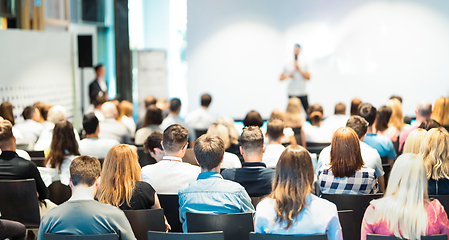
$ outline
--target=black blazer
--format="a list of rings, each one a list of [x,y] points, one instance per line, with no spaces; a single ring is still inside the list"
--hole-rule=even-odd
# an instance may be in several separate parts
[[[101,91],[104,94],[106,94],[101,88],[96,78],[89,86],[89,91],[90,103],[92,103],[99,94]]]

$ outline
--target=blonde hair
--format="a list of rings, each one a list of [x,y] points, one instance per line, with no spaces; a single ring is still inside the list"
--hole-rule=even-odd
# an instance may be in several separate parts
[[[119,115],[119,119],[120,121],[123,116],[132,117],[133,111],[133,104],[131,102],[124,100],[120,102],[119,107],[120,117]]]
[[[273,110],[270,116],[270,117],[269,121],[270,120],[278,119],[284,121],[285,117],[285,114],[282,112],[278,110]]]
[[[402,103],[397,99],[390,99],[387,104],[387,106],[391,108],[392,112],[388,125],[391,126],[395,127],[396,129],[400,130],[404,127],[405,123],[404,122],[404,118],[402,110]]]
[[[211,125],[207,131],[207,134],[214,135],[219,137],[223,140],[225,149],[229,148],[231,144],[230,142],[229,131],[227,127],[225,125],[221,124],[213,124],[215,125]]]
[[[420,154],[421,152],[421,145],[425,144],[421,144],[424,140],[428,132],[424,129],[419,128],[414,130],[408,135],[408,136],[403,147],[403,153],[407,153]]]
[[[304,119],[301,114],[301,103],[299,99],[295,97],[291,98],[290,98],[287,106],[285,116],[285,120],[284,122],[286,127],[299,127],[303,125]]]
[[[217,123],[220,124],[224,125],[228,128],[229,132],[229,137],[231,145],[232,144],[238,144],[239,133],[238,132],[235,128],[233,119],[229,117],[220,117],[217,119]]]
[[[444,178],[449,178],[449,148],[448,150],[449,142],[449,133],[442,127],[430,129],[423,140],[424,144],[421,145],[420,152],[422,153],[424,162],[427,170],[427,179],[433,179],[438,180]]]
[[[135,182],[141,180],[141,169],[138,160],[137,153],[127,145],[123,144],[119,144],[111,148],[104,161],[101,174],[101,180],[97,195],[97,201],[119,207],[126,203],[130,207],[130,202],[135,186]]]
[[[392,169],[389,180],[386,192],[383,198],[375,202],[374,221],[387,220],[389,229],[397,237],[403,237],[411,240],[420,239],[422,235],[427,235],[427,217],[426,206],[428,202],[426,172],[424,164],[421,156],[416,154],[408,153],[400,156],[396,161]]]
[[[432,118],[436,121],[443,126],[449,126],[449,98],[445,97],[440,97],[435,101],[434,108],[432,114]]]

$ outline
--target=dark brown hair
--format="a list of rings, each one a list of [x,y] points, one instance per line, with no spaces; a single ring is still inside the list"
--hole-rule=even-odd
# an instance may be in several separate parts
[[[78,147],[78,142],[77,142],[72,124],[69,121],[65,120],[59,122],[55,124],[55,126],[53,130],[52,139],[50,147],[50,151],[45,161],[45,165],[50,164],[51,168],[60,168],[65,156],[72,155],[80,155]]]
[[[6,120],[11,121],[9,122],[13,125],[15,125],[15,120],[13,112],[13,105],[9,102],[5,102],[7,101],[3,102],[2,102],[0,106],[0,116],[4,118]]]
[[[436,121],[433,119],[429,118],[427,119],[423,122],[420,124],[418,128],[425,129],[427,131],[428,131],[433,128],[437,128],[441,126],[441,124],[440,124]]]
[[[348,120],[346,124],[346,127],[348,127],[354,130],[359,138],[360,139],[365,135],[367,131],[368,123],[365,119],[359,116],[351,116]]]
[[[208,107],[209,107],[210,104],[212,100],[212,98],[210,94],[203,94],[201,97],[201,106]]]
[[[154,154],[154,148],[157,148],[162,150],[161,142],[163,139],[163,134],[159,132],[154,132],[150,134],[144,142],[143,146],[146,153],[147,152],[153,152]]]
[[[163,117],[162,110],[157,107],[154,105],[149,105],[151,106],[147,107],[143,125],[145,126],[154,125],[159,125],[162,123],[163,119]]]
[[[389,128],[388,124],[390,120],[392,114],[392,110],[390,107],[386,106],[381,106],[377,112],[375,127],[377,131],[384,131]]]
[[[278,140],[279,138],[283,136],[284,126],[284,122],[278,119],[272,119],[274,120],[270,120],[267,125],[267,133],[268,137],[272,140]]]
[[[32,106],[28,106],[23,110],[22,115],[25,120],[32,119],[35,113],[36,107]]]
[[[263,125],[264,121],[261,116],[257,111],[253,110],[249,111],[251,112],[248,112],[243,121],[243,123],[245,127],[254,126],[260,127]]]
[[[361,99],[355,98],[351,101],[351,105],[350,114],[351,116],[358,115],[358,109],[359,105],[363,102],[360,100]]]
[[[101,167],[100,163],[97,158],[91,157],[84,155],[78,157],[73,160],[70,166],[70,175],[71,181],[75,187],[79,184],[84,184],[88,186],[92,186],[100,175],[101,171]]]
[[[348,127],[344,127],[337,129],[333,136],[331,144],[331,159],[330,163],[332,172],[335,177],[342,178],[351,176],[356,170],[360,170],[364,163],[361,156],[360,146],[359,139],[355,131]]]
[[[244,128],[242,133],[239,139],[239,142],[241,146],[245,151],[256,152],[262,152],[264,141],[263,134],[259,127],[257,126],[250,126]]]
[[[335,105],[334,114],[339,115],[345,115],[346,111],[346,105],[343,103],[338,103]]]
[[[223,159],[223,157],[225,150],[224,141],[220,137],[208,134],[204,134],[198,138],[195,142],[194,149],[194,153],[197,160],[202,169],[210,170],[216,167],[220,164]]]
[[[184,127],[178,124],[174,124],[165,129],[165,130],[163,134],[163,146],[166,152],[177,152],[180,150],[184,147],[188,140],[188,130]]]

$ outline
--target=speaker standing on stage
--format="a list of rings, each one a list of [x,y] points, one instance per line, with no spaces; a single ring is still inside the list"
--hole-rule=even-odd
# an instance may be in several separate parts
[[[98,64],[95,68],[96,79],[89,85],[89,91],[90,103],[94,103],[93,102],[97,96],[103,96],[105,95],[107,97],[108,88],[106,83],[104,79],[105,75],[105,68],[102,64]]]
[[[282,81],[286,79],[291,79],[288,88],[288,94],[289,98],[296,97],[300,99],[303,106],[306,112],[309,105],[308,103],[307,88],[307,83],[310,79],[310,74],[308,71],[308,67],[303,58],[298,58],[301,51],[301,47],[299,44],[295,44],[294,49],[294,59],[291,64],[285,67],[284,72],[281,74],[280,79]]]

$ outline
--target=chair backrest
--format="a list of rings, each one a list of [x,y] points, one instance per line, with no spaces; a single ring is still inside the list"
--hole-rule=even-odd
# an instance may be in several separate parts
[[[340,223],[342,230],[343,235],[343,239],[356,239],[355,231],[354,226],[355,225],[353,217],[353,210],[341,210],[343,211],[338,211],[338,214]]]
[[[54,181],[54,182],[50,184],[48,188],[49,192],[49,200],[58,205],[59,205],[67,201],[71,196],[71,188],[68,186],[63,184],[59,181]]]
[[[207,232],[195,233],[168,233],[162,232],[148,231],[148,240],[222,240],[224,239],[222,231]]]
[[[315,235],[288,235],[268,234],[264,234],[251,232],[249,238],[251,240],[328,240],[327,235],[323,234]]]
[[[31,161],[36,164],[37,167],[45,167],[45,157],[31,157]]]
[[[447,214],[449,214],[449,195],[430,195],[429,198],[432,199],[438,199],[439,201],[446,211]]]
[[[137,151],[139,163],[141,167],[143,167],[147,165],[156,163],[156,161],[150,154],[145,152],[143,146],[141,145],[137,145]]]
[[[182,232],[182,224],[180,223],[179,216],[179,200],[178,195],[168,195],[158,194],[159,201],[161,206],[164,210],[164,213],[167,220],[171,227],[171,232]]]
[[[40,218],[38,200],[35,181],[34,179],[26,179],[22,180],[0,180],[0,208],[1,218],[20,222],[28,228],[38,228],[40,223]]]
[[[310,153],[314,153],[318,155],[316,156],[319,156],[320,152],[326,147],[330,145],[332,143],[321,143],[307,142],[306,144],[306,148]]]
[[[44,158],[45,156],[44,151],[32,151],[31,150],[27,151],[27,152],[31,158],[36,158],[34,157],[40,158]]]
[[[388,164],[388,159],[389,161],[388,156],[383,156],[385,157],[381,157],[382,164]]]
[[[185,162],[189,163],[193,165],[199,166],[195,159],[195,157],[194,153],[193,148],[187,148],[186,151],[185,155],[182,159],[183,162]]]
[[[292,128],[292,129],[294,133],[295,139],[298,145],[302,145],[301,129],[301,127],[295,127],[297,128]]]
[[[219,231],[223,231],[225,240],[245,240],[249,239],[249,233],[254,231],[254,225],[253,220],[252,213],[219,214],[214,215],[204,214],[199,214],[191,213],[187,212],[186,216],[187,226],[187,232],[202,232]]]
[[[135,236],[136,236],[137,240],[147,240],[147,233],[149,230],[156,231],[165,231],[165,224],[164,213],[163,209],[146,209],[142,210],[123,210],[131,226]]]
[[[44,236],[44,240],[117,240],[119,239],[117,234],[112,234],[114,233],[109,234],[105,234],[87,235],[67,235],[59,234],[45,233]]]
[[[198,138],[202,135],[206,134],[207,133],[207,129],[196,129],[194,130],[196,134],[196,138]]]
[[[371,200],[380,198],[384,195],[380,194],[354,195],[343,194],[322,194],[322,198],[326,199],[332,202],[337,205],[337,210],[341,211],[342,210],[353,210],[353,216],[355,232],[356,239],[360,238],[360,232],[362,220],[366,209],[370,205]]]
[[[368,234],[367,236],[367,240],[396,240],[401,239],[394,236],[387,236],[372,234]],[[421,240],[446,240],[448,239],[447,235],[433,235],[431,236],[423,236],[422,235]],[[407,240],[403,238],[402,240]]]
[[[384,173],[384,178],[385,186],[389,185],[388,184],[389,176],[391,171],[391,167],[388,163],[386,164],[382,164],[382,166]]]

